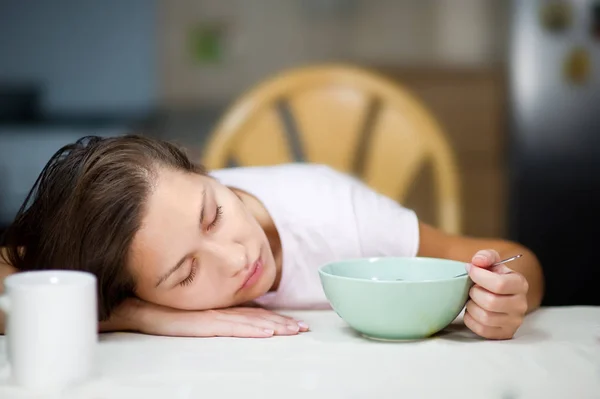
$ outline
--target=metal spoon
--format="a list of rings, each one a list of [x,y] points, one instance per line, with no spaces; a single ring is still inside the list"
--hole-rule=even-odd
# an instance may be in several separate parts
[[[522,254],[518,254],[509,258],[499,261],[495,263],[490,267],[495,266],[502,264],[508,263],[517,259],[523,256]],[[456,278],[468,275],[468,272],[463,272],[465,273],[462,273],[453,277],[454,278]],[[396,281],[401,281],[404,279],[396,279]]]
[[[497,262],[492,265],[491,267],[503,264],[508,263],[517,259],[523,256],[522,254],[518,254],[518,255],[513,256],[503,260]],[[463,272],[465,273],[462,273],[453,277],[454,278],[460,277],[464,276],[468,274],[468,272]]]

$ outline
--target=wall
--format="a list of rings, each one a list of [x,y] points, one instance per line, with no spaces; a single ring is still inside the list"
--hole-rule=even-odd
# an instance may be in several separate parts
[[[0,124],[0,229],[11,220],[37,176],[51,155],[63,145],[88,134],[113,135],[122,133],[125,127],[120,124],[98,124],[97,115],[127,120],[130,114],[144,113],[155,106],[157,99],[156,0],[42,0],[28,1],[0,0],[0,83],[35,82],[43,87],[43,111],[52,114],[60,114],[60,118],[54,118],[50,124],[45,120],[31,124]]]
[[[478,65],[495,63],[504,58],[504,31],[506,23],[507,3],[490,0],[379,0],[373,1],[345,0],[188,0],[170,1],[164,0],[159,3],[160,14],[161,94],[165,105],[195,105],[214,102],[226,103],[257,82],[282,69],[306,63],[334,60],[347,60],[353,62],[402,65],[427,64]],[[221,62],[215,64],[195,62],[190,51],[190,31],[202,24],[217,24],[223,29],[224,51]]]
[[[50,0],[24,1],[0,0],[0,81],[30,81],[42,83],[44,90],[43,106],[48,112],[73,113],[117,113],[142,111],[154,105],[157,97],[156,38],[156,0],[105,0],[101,1],[83,0]]]

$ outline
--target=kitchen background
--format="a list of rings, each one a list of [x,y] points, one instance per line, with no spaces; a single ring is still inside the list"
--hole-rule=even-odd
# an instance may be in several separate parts
[[[600,303],[595,247],[599,238],[597,208],[600,162],[600,112],[600,4],[593,1],[399,0],[0,0],[0,228],[8,224],[46,161],[60,146],[89,134],[113,136],[135,130],[180,143],[198,158],[207,138],[229,104],[249,88],[285,69],[322,62],[346,62],[379,71],[407,87],[430,108],[445,130],[458,158],[463,186],[464,232],[471,235],[508,237],[522,242],[537,251],[546,269],[548,289],[545,304]],[[427,169],[405,204],[416,209],[424,220],[432,222],[431,187]]]

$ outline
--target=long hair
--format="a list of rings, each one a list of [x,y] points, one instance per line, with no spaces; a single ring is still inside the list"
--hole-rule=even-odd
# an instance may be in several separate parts
[[[134,295],[135,282],[127,267],[131,244],[136,233],[140,227],[147,199],[153,188],[159,168],[169,168],[186,172],[205,174],[204,168],[190,161],[182,150],[169,143],[138,135],[129,135],[107,138],[89,136],[65,146],[55,153],[45,166],[5,234],[4,240],[7,246],[5,260],[19,270],[62,269],[87,271],[92,273],[98,278],[98,306],[100,320],[106,320],[114,309],[127,298]]]

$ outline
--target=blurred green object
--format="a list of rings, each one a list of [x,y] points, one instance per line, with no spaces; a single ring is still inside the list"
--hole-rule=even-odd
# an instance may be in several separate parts
[[[563,65],[563,73],[568,81],[573,84],[584,84],[589,80],[591,73],[591,57],[590,53],[586,48],[580,47],[575,47],[570,52],[566,58]]]
[[[552,0],[543,4],[540,11],[540,18],[543,27],[552,33],[562,33],[571,27],[572,23],[572,6],[569,1],[561,0]]]
[[[223,47],[223,28],[219,25],[200,25],[191,31],[190,38],[190,44],[192,56],[194,60],[200,63],[217,63],[222,60]]]

